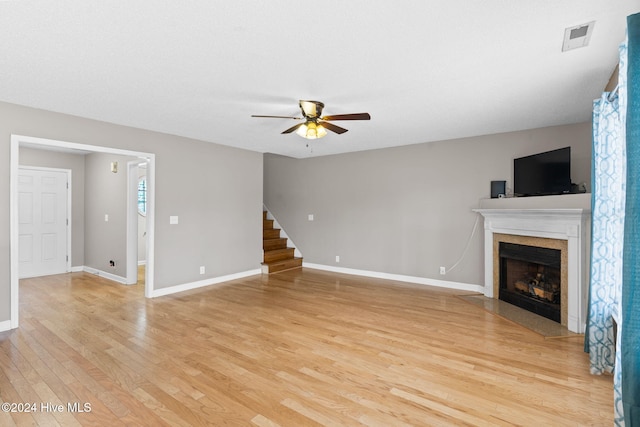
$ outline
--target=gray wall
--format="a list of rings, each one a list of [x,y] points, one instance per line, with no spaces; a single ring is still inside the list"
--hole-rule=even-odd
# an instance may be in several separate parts
[[[266,205],[302,253],[306,262],[357,269],[422,277],[471,284],[483,284],[483,225],[481,219],[466,256],[457,268],[444,276],[439,275],[439,266],[451,267],[462,254],[478,216],[470,210],[479,207],[481,199],[490,197],[490,180],[506,180],[511,187],[514,158],[567,146],[572,146],[572,181],[590,183],[591,123],[579,124],[476,137],[307,159],[295,159],[274,155],[265,155],[264,172],[264,196]],[[308,221],[308,214],[314,214],[314,221]],[[341,256],[339,265],[335,260],[336,255]]]
[[[72,191],[71,224],[71,245],[72,249],[71,258],[71,267],[84,266],[84,197],[85,175],[85,156],[81,154],[75,154],[42,150],[22,147],[19,156],[21,166],[32,166],[65,169],[70,169],[72,178],[71,187]]]
[[[85,266],[114,274],[121,277],[126,277],[126,254],[127,194],[128,175],[127,170],[127,163],[136,159],[131,157],[99,153],[90,153],[86,157],[85,210]],[[111,172],[111,162],[118,162],[118,173]],[[109,260],[115,261],[115,268],[110,267]],[[105,215],[109,216],[109,221],[105,221]]]
[[[184,138],[122,126],[0,102],[0,152],[0,165],[4,165],[5,174],[0,175],[0,199],[9,200],[10,134],[17,134],[92,145],[156,153],[156,176],[155,285],[157,289],[260,268],[262,237],[262,181],[263,169],[262,154]],[[0,222],[6,225],[0,229],[0,322],[10,318],[10,272],[9,203],[0,204]],[[169,225],[169,215],[180,215],[180,225]],[[201,276],[198,271],[201,264],[206,267],[207,274]]]

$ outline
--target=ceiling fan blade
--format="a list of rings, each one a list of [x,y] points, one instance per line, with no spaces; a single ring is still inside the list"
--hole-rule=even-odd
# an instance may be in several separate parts
[[[300,120],[303,119],[298,117],[284,116],[264,115],[251,115],[251,117],[262,118],[278,118],[291,119]]]
[[[299,128],[305,124],[306,123],[300,123],[280,133],[283,134],[287,134],[291,133],[295,131]]]
[[[329,121],[330,120],[370,120],[371,118],[370,114],[368,113],[355,113],[353,114],[346,114],[326,116],[321,118],[321,120]]]
[[[320,125],[325,128],[329,130],[338,134],[342,134],[348,131],[347,129],[338,126],[328,122],[321,122]]]

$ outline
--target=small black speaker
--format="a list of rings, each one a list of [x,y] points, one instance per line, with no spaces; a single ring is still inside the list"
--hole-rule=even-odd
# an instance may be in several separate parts
[[[498,198],[505,197],[506,193],[506,181],[491,181],[491,198]]]

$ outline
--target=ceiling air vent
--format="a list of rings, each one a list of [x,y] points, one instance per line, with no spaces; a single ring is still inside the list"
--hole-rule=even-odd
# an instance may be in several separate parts
[[[562,52],[574,49],[587,46],[589,42],[595,24],[595,20],[586,24],[570,27],[565,29],[564,39],[562,48]]]

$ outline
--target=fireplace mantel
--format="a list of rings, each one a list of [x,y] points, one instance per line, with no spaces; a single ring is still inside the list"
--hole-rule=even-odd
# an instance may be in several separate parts
[[[567,267],[568,287],[567,304],[567,327],[571,332],[584,333],[587,313],[586,308],[587,304],[588,286],[587,264],[589,247],[590,231],[590,211],[586,209],[473,209],[484,217],[484,225],[485,233],[484,238],[485,276],[484,295],[491,298],[497,298],[498,294],[494,290],[494,234],[506,234],[563,240],[567,241],[568,260]]]

